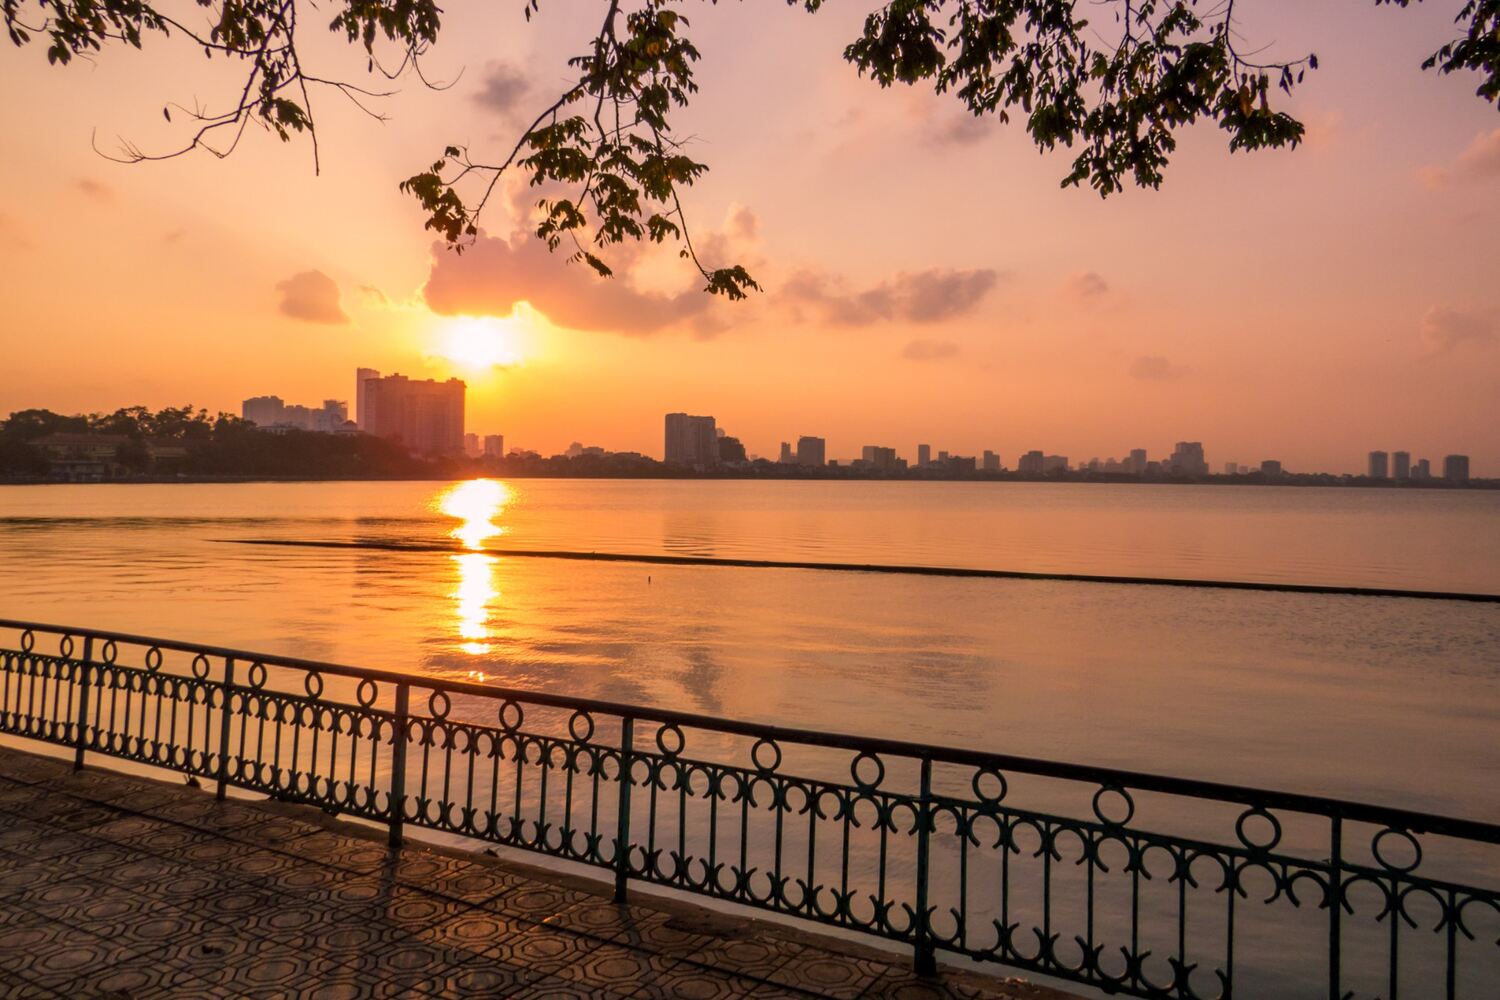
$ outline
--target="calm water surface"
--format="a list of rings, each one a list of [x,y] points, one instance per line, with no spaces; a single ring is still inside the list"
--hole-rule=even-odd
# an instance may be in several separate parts
[[[558,481],[0,487],[0,616],[103,627],[447,676],[492,678],[503,683],[815,728],[830,728],[1354,797],[1500,820],[1500,605],[1026,581],[951,579],[779,570],[605,564],[485,555],[483,547],[679,553],[1469,590],[1500,593],[1500,493],[1087,485]],[[456,555],[239,546],[225,540],[253,538],[462,542],[476,551]]]

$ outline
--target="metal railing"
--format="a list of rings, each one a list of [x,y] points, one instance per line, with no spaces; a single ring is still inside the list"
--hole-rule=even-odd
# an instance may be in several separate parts
[[[1326,996],[1330,998],[1494,996],[1500,967],[1500,825],[1317,797],[896,741],[802,731],[655,709],[100,631],[0,620],[0,732],[74,748],[78,767],[91,752],[193,775],[225,792],[231,786],[386,824],[394,846],[409,826],[607,869],[622,900],[632,879],[912,946],[918,970],[931,971],[940,951],[1138,997]]]

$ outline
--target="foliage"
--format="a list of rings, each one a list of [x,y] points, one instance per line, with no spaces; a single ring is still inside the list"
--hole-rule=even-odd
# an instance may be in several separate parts
[[[186,449],[186,459],[171,463],[171,472],[196,477],[257,478],[407,478],[451,473],[446,465],[413,458],[400,445],[368,435],[345,435],[292,431],[274,434],[225,412],[212,416],[205,410],[186,406],[153,411],[136,405],[105,414],[65,416],[41,409],[17,411],[0,423],[0,476],[35,478],[47,475],[48,457],[37,441],[55,432],[123,436],[128,439],[118,450],[115,463],[132,473],[152,472],[153,459],[149,446],[175,445]]]
[[[1182,129],[1205,119],[1227,133],[1231,151],[1297,146],[1305,130],[1280,104],[1318,63],[1315,56],[1263,63],[1241,54],[1232,0],[1097,0],[889,0],[870,13],[842,56],[881,86],[928,83],[976,116],[1019,117],[1039,150],[1075,150],[1063,186],[1086,184],[1105,197],[1130,185],[1158,188]],[[706,291],[737,300],[759,285],[741,265],[710,267],[698,259],[680,196],[709,169],[690,155],[671,122],[697,90],[693,71],[700,58],[682,10],[695,0],[599,0],[603,20],[585,50],[567,62],[576,78],[531,122],[505,157],[490,160],[458,144],[400,185],[426,212],[426,225],[458,252],[476,238],[482,213],[503,174],[515,168],[540,190],[536,236],[607,278],[612,272],[603,255],[621,241],[673,242],[701,273]],[[189,139],[179,148],[152,155],[127,142],[120,157],[128,161],[158,159],[200,149],[227,156],[253,121],[285,141],[300,133],[317,142],[310,89],[330,89],[377,118],[368,101],[388,94],[308,71],[298,45],[298,15],[316,12],[310,0],[197,0],[192,25],[145,0],[0,0],[8,35],[17,46],[44,36],[48,60],[61,65],[114,43],[141,49],[150,35],[176,36],[245,68],[245,82],[222,112],[169,104],[195,124]],[[369,72],[390,80],[411,72],[426,82],[420,61],[440,35],[442,10],[434,0],[336,0],[327,29],[364,51]],[[1500,0],[1466,0],[1455,20],[1458,36],[1427,58],[1423,68],[1479,74],[1478,96],[1493,103],[1500,99]],[[526,19],[540,13],[543,0],[521,0]],[[786,0],[814,14],[825,0]],[[1379,5],[1408,6],[1413,0],[1374,0]]]

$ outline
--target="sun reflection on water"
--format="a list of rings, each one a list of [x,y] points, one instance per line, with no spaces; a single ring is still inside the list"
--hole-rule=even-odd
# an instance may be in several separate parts
[[[512,491],[501,481],[478,479],[463,482],[447,489],[435,499],[432,506],[440,512],[461,522],[448,533],[472,551],[451,556],[457,570],[457,585],[453,593],[460,650],[478,656],[491,652],[494,633],[489,626],[489,608],[501,596],[495,580],[499,559],[482,551],[484,541],[505,534],[507,529],[496,522],[512,496]]]

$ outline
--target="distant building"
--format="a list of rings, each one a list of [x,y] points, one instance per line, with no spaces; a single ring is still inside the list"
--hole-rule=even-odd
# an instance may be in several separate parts
[[[718,452],[718,458],[721,463],[744,463],[748,461],[746,449],[739,438],[725,434],[719,437],[717,442]]]
[[[1412,473],[1413,480],[1431,480],[1431,469],[1429,460],[1424,458],[1417,461]]]
[[[880,471],[892,471],[905,466],[897,457],[894,447],[874,446],[864,446],[862,450],[862,460],[867,466]]]
[[[472,458],[480,457],[482,453],[480,439],[478,433],[465,433],[463,437],[463,449],[466,456]]]
[[[1378,450],[1369,452],[1367,475],[1373,479],[1388,479],[1388,453]]]
[[[974,456],[953,456],[948,460],[946,471],[953,473],[974,473],[977,469],[977,462]]]
[[[1043,458],[1042,471],[1045,473],[1065,472],[1069,470],[1069,462],[1067,456],[1048,455]]]
[[[1409,451],[1397,451],[1392,454],[1393,476],[1396,480],[1408,480],[1410,476],[1411,460]]]
[[[368,393],[366,383],[380,377],[379,371],[369,368],[356,368],[356,421],[359,430],[369,433],[373,433],[373,419],[372,403]]]
[[[1036,449],[1025,453],[1018,461],[1018,471],[1023,474],[1038,475],[1043,472],[1045,459],[1044,453]]]
[[[428,455],[454,455],[464,452],[465,383],[455,377],[443,382],[432,380],[412,380],[398,373],[390,376],[365,379],[362,385],[369,413],[365,432],[400,443],[413,453]]]
[[[1470,467],[1469,457],[1465,455],[1449,455],[1444,458],[1443,471],[1443,477],[1446,481],[1456,483],[1467,483],[1470,478]]]
[[[499,458],[504,456],[504,435],[493,434],[495,435],[486,435],[483,439],[483,453],[485,457],[492,457]]]
[[[1148,463],[1147,451],[1143,449],[1133,449],[1124,463],[1124,471],[1130,474],[1142,475],[1147,471]]]
[[[717,465],[719,460],[717,431],[714,416],[695,416],[684,413],[672,413],[665,416],[665,461],[704,471]]]
[[[293,429],[324,433],[331,433],[341,430],[348,419],[347,404],[343,401],[328,399],[316,408],[299,405],[287,405],[279,396],[250,397],[242,402],[242,418],[263,429],[272,430],[289,430]]]
[[[801,436],[798,440],[796,450],[796,461],[798,465],[821,467],[826,465],[826,442],[823,438],[811,436]]]
[[[1202,476],[1208,474],[1208,467],[1201,442],[1183,442],[1177,442],[1173,453],[1168,462],[1171,471],[1179,475]]]
[[[945,450],[939,450],[937,458],[937,463],[940,465],[945,465],[949,458],[949,452]]]
[[[926,468],[931,465],[932,451],[930,444],[919,444],[917,447],[917,468]]]
[[[1230,461],[1232,462],[1226,462],[1224,468],[1224,474],[1229,475],[1237,475],[1240,469],[1237,462]]]
[[[983,471],[996,472],[1000,471],[1001,466],[1000,457],[994,452],[990,450],[985,450],[982,455],[983,465]]]
[[[795,464],[795,456],[791,442],[781,442],[778,462],[781,464]]]
[[[1263,475],[1269,478],[1279,477],[1283,475],[1283,470],[1282,463],[1277,460],[1264,460],[1260,466],[1260,470]]]

